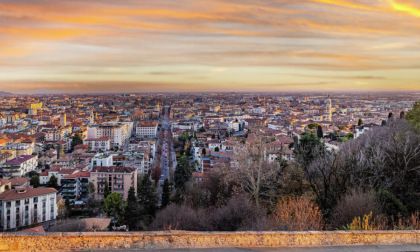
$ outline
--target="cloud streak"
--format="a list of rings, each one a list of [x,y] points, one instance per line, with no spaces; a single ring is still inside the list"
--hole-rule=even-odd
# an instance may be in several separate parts
[[[349,88],[355,81],[367,83],[358,88],[376,89],[382,85],[386,89],[396,88],[417,89],[420,76],[411,73],[420,67],[420,4],[413,0],[385,0],[381,1],[359,0],[304,0],[300,1],[284,0],[203,0],[115,1],[105,0],[87,1],[5,0],[0,3],[0,70],[4,73],[0,77],[0,88],[12,91],[46,89],[69,90],[82,87],[86,91],[106,90],[114,91],[113,86],[105,83],[120,83],[119,90],[143,90],[167,88],[171,90],[206,89],[219,89],[231,84],[232,89],[283,88],[289,90],[311,88],[318,83],[320,87],[340,90]],[[20,83],[11,87],[10,83]]]

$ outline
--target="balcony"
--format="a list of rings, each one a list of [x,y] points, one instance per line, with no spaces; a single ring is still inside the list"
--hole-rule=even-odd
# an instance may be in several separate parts
[[[74,189],[64,189],[63,188],[62,193],[74,193],[77,191]]]
[[[74,184],[62,184],[62,188],[73,188],[77,186]]]

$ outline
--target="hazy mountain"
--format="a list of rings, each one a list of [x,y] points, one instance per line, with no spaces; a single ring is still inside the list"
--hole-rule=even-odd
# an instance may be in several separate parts
[[[13,93],[4,91],[0,91],[0,96],[11,95],[13,95]]]

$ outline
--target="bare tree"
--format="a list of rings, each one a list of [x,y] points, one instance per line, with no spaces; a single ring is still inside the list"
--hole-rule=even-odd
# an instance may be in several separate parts
[[[157,185],[161,177],[162,171],[161,173],[161,168],[159,164],[156,164],[153,168],[151,172],[151,177],[154,181],[155,182],[155,186]]]
[[[278,179],[282,168],[276,163],[269,164],[265,158],[264,141],[261,137],[253,136],[248,137],[247,146],[245,146],[239,151],[238,166],[236,171],[237,181],[244,191],[250,194],[254,200],[256,205],[259,207],[261,196],[271,202],[277,198],[276,189],[278,185]]]

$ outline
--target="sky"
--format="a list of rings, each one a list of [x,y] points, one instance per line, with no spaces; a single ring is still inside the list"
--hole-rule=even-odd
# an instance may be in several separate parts
[[[112,92],[239,91],[307,91],[420,90],[420,0],[95,0],[62,0],[58,1],[42,0],[0,0],[0,90],[18,93],[67,93]]]

